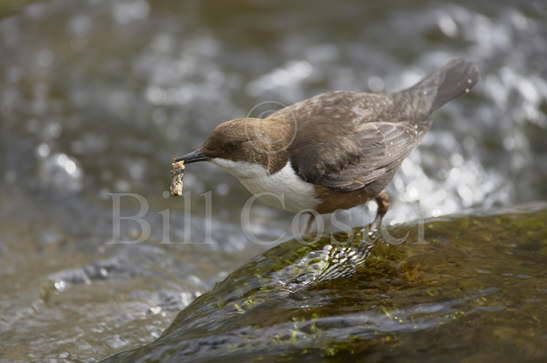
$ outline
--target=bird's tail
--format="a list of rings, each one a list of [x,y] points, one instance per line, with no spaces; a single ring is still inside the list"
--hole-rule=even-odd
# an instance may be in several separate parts
[[[403,102],[406,103],[405,107],[409,107],[408,111],[421,116],[426,117],[452,99],[457,97],[464,93],[469,91],[479,81],[479,72],[478,68],[474,63],[461,59],[456,59],[451,61],[441,68],[424,77],[421,81],[409,88],[394,94],[397,98],[401,97]]]

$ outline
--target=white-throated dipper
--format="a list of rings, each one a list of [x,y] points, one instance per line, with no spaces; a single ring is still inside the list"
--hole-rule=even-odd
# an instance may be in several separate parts
[[[429,115],[447,102],[472,88],[479,79],[479,70],[472,62],[456,59],[428,75],[412,87],[395,93],[371,93],[347,91],[326,92],[286,107],[265,118],[241,118],[222,123],[215,128],[201,148],[175,160],[187,163],[209,161],[225,169],[237,178],[253,194],[278,195],[277,199],[264,200],[267,204],[293,212],[313,210],[321,214],[330,213],[338,209],[347,209],[374,199],[379,207],[372,226],[377,229],[389,207],[389,199],[384,189],[402,162],[419,143],[432,123]]]

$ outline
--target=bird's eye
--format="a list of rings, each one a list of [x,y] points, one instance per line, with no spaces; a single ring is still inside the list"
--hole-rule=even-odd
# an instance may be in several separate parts
[[[224,148],[230,150],[232,150],[236,148],[237,147],[237,143],[232,141],[229,141],[224,143]]]

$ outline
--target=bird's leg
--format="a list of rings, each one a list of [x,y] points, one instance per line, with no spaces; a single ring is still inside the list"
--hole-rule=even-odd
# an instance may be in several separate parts
[[[313,225],[315,221],[315,215],[312,213],[305,213],[309,215],[309,217],[307,221],[305,230],[304,231],[304,235],[308,235],[311,234],[311,230]]]
[[[371,226],[371,230],[374,231],[378,230],[381,226],[383,218],[387,212],[389,208],[389,198],[388,194],[384,191],[383,191],[375,197],[375,201],[376,201],[378,207],[376,216]]]

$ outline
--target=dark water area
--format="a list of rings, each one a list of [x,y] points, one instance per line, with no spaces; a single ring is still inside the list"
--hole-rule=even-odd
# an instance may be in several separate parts
[[[213,165],[194,165],[185,172],[185,188],[191,208],[191,224],[184,224],[184,200],[163,197],[169,185],[169,163],[172,157],[197,148],[215,125],[229,119],[268,112],[329,89],[388,91],[404,88],[453,57],[473,59],[481,69],[482,79],[475,89],[434,114],[434,125],[421,146],[404,162],[388,189],[394,199],[386,221],[393,224],[479,209],[495,211],[518,204],[547,200],[547,7],[544,1],[342,1],[235,1],[54,0],[40,1],[0,1],[0,276],[0,359],[4,361],[96,361],[120,351],[134,348],[157,339],[179,311],[254,256],[272,247],[273,243],[254,244],[241,229],[241,210],[249,195],[235,179]],[[151,236],[142,243],[127,245],[113,244],[113,193],[137,193],[147,200]],[[253,233],[273,242],[290,229],[291,215],[257,204],[253,210]],[[355,227],[369,223],[375,206],[350,210],[344,217]],[[142,233],[139,225],[126,220],[121,226],[121,239],[137,239]],[[185,243],[165,244],[162,211],[170,210],[171,240]],[[131,196],[121,199],[122,215],[136,214],[139,206]],[[212,226],[207,225],[206,191],[212,199]],[[494,254],[491,258],[509,264],[511,259]],[[499,263],[491,273],[503,273]]]

